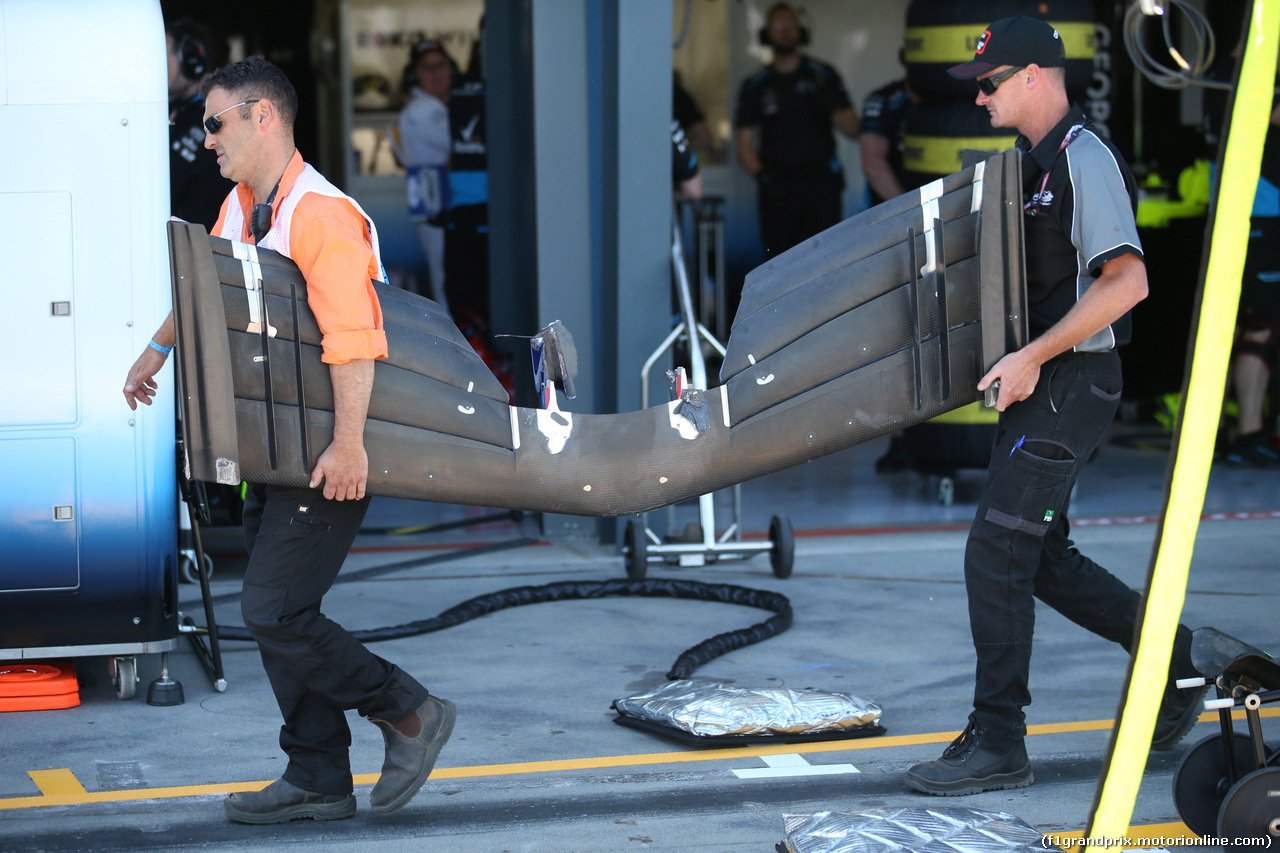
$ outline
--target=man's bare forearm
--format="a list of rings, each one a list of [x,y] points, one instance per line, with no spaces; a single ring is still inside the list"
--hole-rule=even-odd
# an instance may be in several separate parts
[[[353,443],[363,445],[363,434],[373,385],[375,361],[371,359],[356,359],[343,364],[330,364],[330,374],[333,387],[335,420],[333,444],[348,445]]]

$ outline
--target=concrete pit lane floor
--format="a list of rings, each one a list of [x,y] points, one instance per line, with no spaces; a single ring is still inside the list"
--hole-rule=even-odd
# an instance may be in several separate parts
[[[885,444],[873,442],[742,487],[747,535],[763,535],[772,513],[787,513],[797,530],[794,575],[773,578],[766,555],[687,569],[651,563],[648,574],[779,591],[792,600],[796,624],[784,634],[709,662],[692,677],[746,687],[807,687],[852,693],[880,704],[885,735],[853,741],[704,750],[614,724],[610,702],[660,684],[678,653],[709,636],[764,620],[764,610],[692,601],[628,597],[543,604],[504,610],[437,633],[379,643],[372,647],[460,707],[457,728],[425,788],[399,814],[378,819],[367,805],[383,752],[377,729],[350,712],[358,815],[346,821],[241,827],[226,820],[219,803],[230,792],[257,788],[277,778],[285,763],[276,743],[280,720],[255,648],[245,643],[223,642],[228,690],[215,693],[185,638],[169,657],[170,675],[184,685],[186,703],[169,708],[146,705],[146,685],[159,675],[159,655],[138,657],[138,698],[119,702],[102,657],[75,658],[83,703],[69,710],[0,713],[0,851],[382,851],[399,848],[462,851],[771,851],[784,836],[784,814],[900,806],[967,807],[1012,813],[1051,837],[1084,831],[1122,689],[1127,658],[1120,649],[1038,606],[1028,742],[1037,780],[1030,788],[943,799],[912,793],[901,778],[913,763],[936,758],[963,726],[971,701],[973,664],[961,567],[965,532],[984,474],[959,473],[953,505],[938,505],[931,484],[914,472],[877,476],[871,467]],[[533,519],[469,526],[435,534],[363,534],[343,574],[429,556],[440,559],[335,587],[325,612],[352,630],[398,624],[431,616],[468,598],[518,585],[623,577],[623,561],[615,548],[587,539],[541,539]],[[1275,543],[1280,540],[1280,472],[1214,466],[1194,555],[1183,622],[1216,627],[1266,649],[1280,649]],[[1131,585],[1143,584],[1155,538],[1168,453],[1119,429],[1084,474],[1072,509],[1076,545]],[[1219,729],[1208,713],[1174,751],[1149,754],[1130,835],[1187,835],[1172,800],[1171,779],[1186,748]],[[375,499],[366,527],[403,527],[489,515],[488,511]],[[243,564],[233,530],[213,531],[215,596],[237,592]],[[185,584],[181,608],[203,623],[197,586]],[[236,600],[218,605],[219,622],[240,625]],[[697,518],[692,505],[676,508],[676,529]],[[720,529],[729,521],[728,494],[718,496]],[[532,531],[537,544],[500,547]],[[471,555],[450,550],[476,545],[496,546]],[[1264,729],[1277,726],[1264,705]]]

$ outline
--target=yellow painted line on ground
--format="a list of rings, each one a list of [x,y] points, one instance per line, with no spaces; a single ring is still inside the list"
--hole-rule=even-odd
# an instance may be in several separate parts
[[[28,774],[41,792],[47,797],[70,796],[84,795],[88,792],[69,769],[54,769],[39,771],[29,771]]]
[[[771,745],[723,749],[718,748],[501,764],[435,769],[430,778],[434,780],[474,778],[567,771],[728,760],[784,754],[810,754],[950,743],[960,731],[871,737],[863,739]],[[261,790],[269,781],[229,783],[93,792],[88,792],[69,769],[28,772],[42,794],[37,796],[0,798],[0,811],[25,808],[223,795],[235,792]],[[1028,735],[1041,735],[1111,730],[1115,720],[1094,720],[1029,726]],[[378,779],[378,773],[352,775],[354,785],[373,785]],[[1280,708],[1265,708],[1259,710],[1260,716],[1280,716]],[[1217,712],[1205,712],[1198,722],[1218,721]],[[1242,720],[1243,711],[1232,715]]]

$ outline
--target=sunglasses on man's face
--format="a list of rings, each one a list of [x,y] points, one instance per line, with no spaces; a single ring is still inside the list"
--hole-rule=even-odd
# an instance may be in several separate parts
[[[988,96],[993,96],[1000,85],[1022,70],[1024,70],[1024,67],[1015,67],[1004,72],[985,78],[976,80],[979,91]]]
[[[208,134],[216,134],[220,131],[224,124],[220,117],[223,114],[238,107],[255,103],[261,99],[251,99],[228,107],[204,120],[203,126]]]

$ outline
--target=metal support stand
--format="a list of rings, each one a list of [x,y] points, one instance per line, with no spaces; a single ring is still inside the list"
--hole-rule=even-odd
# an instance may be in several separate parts
[[[227,686],[220,649],[218,630],[214,614],[210,582],[212,562],[204,552],[200,531],[200,519],[204,494],[202,484],[186,480],[184,475],[180,473],[182,497],[187,504],[194,554],[195,571],[200,584],[207,629],[200,629],[189,616],[179,613],[179,632],[187,636],[214,689],[218,692],[225,692]],[[183,465],[180,459],[180,472]]]
[[[740,486],[734,485],[733,491],[733,520],[727,529],[717,538],[714,495],[710,493],[699,496],[699,535],[696,541],[665,542],[647,526],[648,513],[629,521],[624,538],[624,554],[627,576],[633,580],[644,579],[649,562],[663,562],[685,566],[702,566],[722,558],[746,559],[763,552],[769,552],[774,575],[782,579],[790,575],[794,557],[794,535],[790,521],[784,516],[774,516],[771,521],[768,540],[747,542],[742,539]],[[682,338],[686,340],[694,390],[706,391],[708,385],[702,346],[704,342],[723,356],[726,348],[697,319],[690,290],[678,216],[673,218],[671,254],[682,318],[641,368],[641,408],[648,408],[649,373],[658,359]],[[678,367],[671,388],[673,404],[685,393],[685,371]]]
[[[726,340],[729,330],[723,212],[724,198],[717,196],[706,196],[690,203],[696,228],[695,232],[699,297],[698,301],[703,319],[708,319],[717,339]]]

